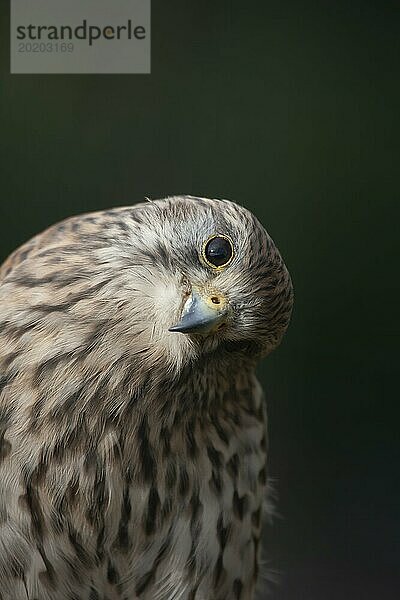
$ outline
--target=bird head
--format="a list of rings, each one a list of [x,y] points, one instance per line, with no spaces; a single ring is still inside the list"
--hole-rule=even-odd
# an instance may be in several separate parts
[[[241,353],[257,358],[267,354],[279,344],[289,322],[293,299],[292,284],[286,267],[274,243],[254,215],[244,208],[226,200],[214,200],[184,196],[151,202],[135,208],[137,223],[136,255],[140,264],[139,271],[144,274],[141,304],[141,314],[151,332],[152,342],[180,364],[191,358],[211,353],[236,355]]]

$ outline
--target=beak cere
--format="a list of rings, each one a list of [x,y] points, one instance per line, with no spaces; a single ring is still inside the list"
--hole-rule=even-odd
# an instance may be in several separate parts
[[[191,295],[185,303],[182,313],[181,318],[177,324],[169,328],[170,332],[191,333],[196,333],[206,335],[215,331],[226,322],[228,307],[227,301],[224,296],[218,293],[203,295],[193,290]]]

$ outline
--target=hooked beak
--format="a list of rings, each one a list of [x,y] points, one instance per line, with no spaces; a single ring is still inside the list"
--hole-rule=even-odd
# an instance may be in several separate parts
[[[181,318],[177,324],[169,328],[170,332],[193,333],[197,333],[205,335],[214,331],[226,322],[228,307],[226,299],[220,294],[214,294],[203,296],[196,291],[192,291],[191,295],[186,302],[183,309]]]

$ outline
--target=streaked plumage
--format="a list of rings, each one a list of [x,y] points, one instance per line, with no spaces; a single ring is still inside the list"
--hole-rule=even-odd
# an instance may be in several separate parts
[[[273,242],[252,214],[231,202],[187,197],[172,198],[75,217],[49,228],[13,253],[0,270],[0,600],[133,600],[252,600],[257,577],[262,504],[266,480],[266,422],[262,393],[254,373],[256,363],[278,345],[289,322],[292,304],[292,288],[288,272]],[[195,292],[203,310],[213,314],[214,296],[223,317],[216,329],[185,333],[168,330],[193,309]],[[216,270],[204,260],[204,242],[218,233],[233,242],[234,254],[230,263]]]

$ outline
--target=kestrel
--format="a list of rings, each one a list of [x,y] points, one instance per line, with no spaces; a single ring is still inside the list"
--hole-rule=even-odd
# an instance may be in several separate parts
[[[33,238],[12,254],[0,271],[0,600],[252,600],[257,582],[263,502],[266,480],[266,417],[262,391],[254,373],[257,362],[279,344],[290,319],[293,295],[289,274],[275,245],[257,219],[245,209],[229,201],[180,196],[69,218]]]

